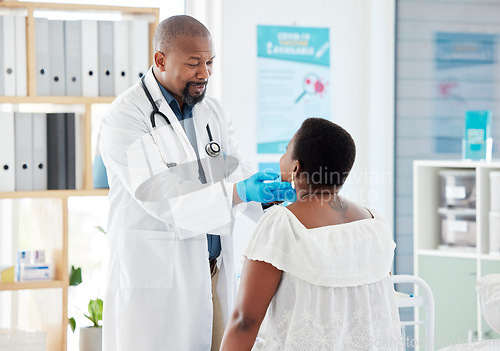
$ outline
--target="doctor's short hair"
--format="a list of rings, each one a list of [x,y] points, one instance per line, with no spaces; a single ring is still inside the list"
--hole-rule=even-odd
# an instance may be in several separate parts
[[[355,143],[350,134],[344,129],[338,125],[328,120],[321,118],[308,118],[302,124],[295,137],[293,149],[291,156],[293,160],[298,160],[301,167],[302,176],[306,176],[306,180],[309,186],[316,189],[333,186],[340,188],[344,183],[354,163],[356,154],[356,148]]]
[[[188,15],[178,15],[176,16],[172,16],[160,22],[155,32],[153,39],[153,47],[155,51],[159,51],[165,54],[167,53],[163,51],[175,50],[175,43],[178,36],[194,36],[207,38],[211,38],[211,35],[208,29],[198,20]]]

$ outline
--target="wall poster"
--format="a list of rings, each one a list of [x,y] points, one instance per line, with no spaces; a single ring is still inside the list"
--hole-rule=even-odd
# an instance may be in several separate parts
[[[469,110],[493,110],[495,106],[495,100],[497,92],[497,35],[483,33],[437,32],[435,38],[435,78],[437,96],[434,101],[435,147],[435,152],[442,154],[461,154],[465,123],[465,113]]]
[[[257,149],[259,154],[280,154],[284,152],[287,144],[306,117],[319,117],[330,119],[330,53],[329,28],[319,28],[268,26],[258,25],[257,30],[257,126]]]

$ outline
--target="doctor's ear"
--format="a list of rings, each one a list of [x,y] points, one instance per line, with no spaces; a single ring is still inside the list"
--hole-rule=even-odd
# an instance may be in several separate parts
[[[156,67],[162,72],[166,71],[165,70],[165,58],[164,54],[160,51],[156,51],[154,55],[154,62]]]

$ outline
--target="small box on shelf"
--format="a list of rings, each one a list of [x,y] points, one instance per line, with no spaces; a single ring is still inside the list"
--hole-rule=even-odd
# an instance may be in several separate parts
[[[500,212],[490,212],[489,215],[489,253],[492,255],[496,255],[500,256]]]
[[[45,250],[20,250],[17,255],[16,274],[16,280],[19,282],[53,280],[54,276],[54,270],[52,265],[45,262]]]
[[[20,351],[24,350],[37,351],[46,351],[46,332],[42,331],[31,331],[15,329],[0,329],[0,351]]]
[[[456,247],[476,247],[476,212],[472,209],[449,209],[441,208],[438,210],[441,220],[441,244]]]
[[[0,283],[4,283],[13,282],[15,281],[15,267],[13,266],[0,266]]]
[[[490,181],[490,211],[498,213],[500,213],[500,172],[491,172],[489,173]]]
[[[476,208],[476,187],[475,170],[439,170],[440,186],[440,195],[441,193],[440,203],[442,207],[455,208]]]

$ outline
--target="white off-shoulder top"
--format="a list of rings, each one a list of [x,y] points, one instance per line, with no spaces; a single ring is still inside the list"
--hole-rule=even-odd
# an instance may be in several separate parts
[[[348,223],[308,229],[285,207],[277,206],[266,213],[259,223],[243,254],[247,259],[267,262],[284,272],[276,293],[269,306],[253,350],[319,351],[324,350],[401,350],[401,330],[394,290],[389,273],[391,269],[395,246],[389,226],[379,215],[372,211],[373,218],[360,220]]]

